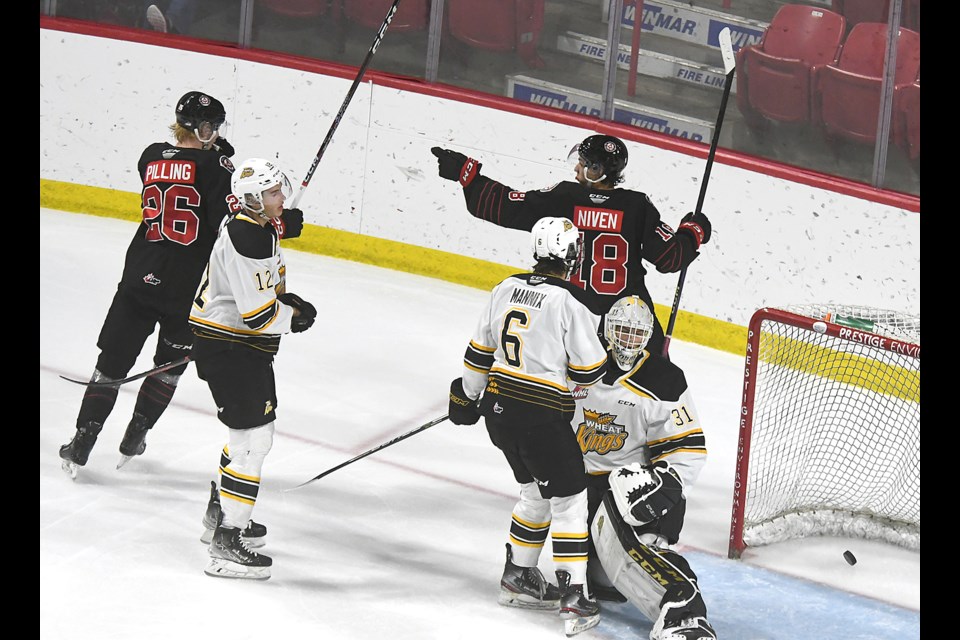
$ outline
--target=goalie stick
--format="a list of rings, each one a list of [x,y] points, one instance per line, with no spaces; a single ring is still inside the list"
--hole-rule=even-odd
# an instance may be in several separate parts
[[[146,371],[122,379],[106,381],[86,381],[74,379],[61,375],[59,377],[69,382],[90,387],[119,387],[120,385],[153,375],[190,362],[190,356],[184,357],[158,366]]]
[[[367,53],[365,58],[331,126],[302,182],[301,187],[288,208],[294,209],[298,207],[300,200],[319,164],[321,159],[333,136],[372,58],[380,44],[392,19],[397,11],[400,0],[393,0],[384,20],[377,32],[373,42]]]
[[[720,32],[718,38],[726,75],[722,97],[709,151],[695,211],[698,214],[702,213],[702,208],[711,171],[715,156],[723,120],[730,92],[736,66],[736,61],[732,46],[730,27],[725,27]],[[662,355],[667,356],[679,308],[679,303],[685,279],[687,267],[683,267],[680,274],[664,339]]]
[[[330,474],[361,459],[415,435],[448,419],[448,414],[445,414],[411,431],[401,435],[391,440],[365,452],[349,460],[329,469],[294,487],[282,491],[288,492],[305,486]]]

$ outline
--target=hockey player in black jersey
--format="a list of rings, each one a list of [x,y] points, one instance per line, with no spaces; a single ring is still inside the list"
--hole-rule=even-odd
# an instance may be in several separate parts
[[[475,424],[483,414],[491,441],[502,451],[521,487],[513,512],[499,601],[502,605],[526,608],[560,610],[568,636],[590,628],[599,622],[599,608],[584,590],[587,567],[587,497],[582,456],[569,426],[575,406],[567,380],[586,386],[597,382],[607,366],[606,352],[595,330],[600,318],[584,305],[585,293],[567,280],[580,261],[579,230],[565,218],[540,219],[532,230],[533,254],[537,262],[533,273],[510,276],[495,287],[465,353],[463,376],[453,381],[450,392],[449,419],[456,424]],[[551,538],[558,587],[546,582],[536,565],[548,534]]]
[[[200,91],[191,91],[182,96],[175,107],[175,123],[169,127],[175,142],[155,142],[144,149],[137,164],[142,183],[142,219],[127,250],[122,276],[98,337],[99,356],[90,381],[102,383],[122,379],[130,372],[150,335],[160,327],[153,361],[157,366],[190,356],[193,337],[186,319],[222,219],[240,208],[230,189],[233,147],[219,134],[227,116],[222,102]],[[169,404],[179,380],[188,362],[143,379],[133,414],[120,445],[121,458],[117,468],[146,449],[146,436]],[[76,422],[76,431],[71,441],[59,448],[63,469],[75,479],[79,467],[85,465],[101,430],[116,403],[118,386],[99,385],[86,388]],[[302,211],[288,209],[277,224],[287,238],[297,237],[302,229]]]
[[[711,224],[704,214],[687,213],[676,231],[661,219],[660,212],[645,193],[618,187],[628,160],[627,148],[621,139],[609,135],[591,135],[575,146],[570,155],[576,162],[576,181],[564,181],[545,189],[520,191],[480,174],[481,163],[458,152],[434,146],[432,153],[437,156],[440,176],[462,185],[468,211],[475,217],[512,229],[530,230],[536,221],[545,216],[562,216],[571,220],[581,232],[584,250],[583,264],[570,280],[587,291],[590,310],[602,316],[619,297],[630,294],[639,296],[653,310],[653,301],[645,285],[646,261],[662,273],[678,272],[697,258],[700,246],[710,240]],[[664,336],[663,328],[657,322],[648,349],[661,353]]]
[[[686,496],[695,483],[706,460],[707,450],[699,416],[682,370],[673,362],[645,349],[653,329],[653,313],[638,296],[621,297],[605,316],[604,331],[610,350],[610,369],[600,382],[587,388],[575,388],[577,410],[572,426],[583,453],[587,477],[591,529],[590,568],[591,590],[600,599],[628,599],[654,623],[649,640],[716,640],[695,575],[686,559],[670,547],[678,541],[685,515]]]

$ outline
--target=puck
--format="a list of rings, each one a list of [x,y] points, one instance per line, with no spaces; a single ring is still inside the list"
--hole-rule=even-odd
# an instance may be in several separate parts
[[[848,564],[852,566],[857,563],[857,559],[851,551],[847,550],[843,554],[843,558]]]

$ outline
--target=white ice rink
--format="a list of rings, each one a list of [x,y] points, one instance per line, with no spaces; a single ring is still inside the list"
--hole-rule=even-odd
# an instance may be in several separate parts
[[[218,422],[209,392],[190,366],[172,403],[148,438],[147,452],[117,471],[118,445],[131,413],[139,383],[124,386],[88,464],[74,482],[61,472],[57,449],[72,436],[83,389],[58,377],[88,378],[96,361],[98,332],[119,278],[134,223],[40,209],[40,638],[168,640],[172,639],[529,640],[564,638],[557,613],[523,611],[497,606],[496,598],[510,516],[517,491],[510,469],[481,426],[461,427],[444,422],[292,493],[283,490],[446,413],[448,382],[459,375],[464,350],[486,296],[485,292],[422,277],[287,250],[288,288],[316,305],[321,314],[310,332],[285,336],[275,363],[279,398],[277,436],[265,464],[254,518],[270,528],[265,552],[274,558],[272,579],[262,583],[206,577],[201,521],[227,429]],[[920,554],[884,544],[837,538],[806,539],[748,550],[741,562],[726,559],[742,373],[741,357],[674,340],[670,357],[684,368],[704,425],[710,457],[691,495],[680,547],[697,573],[712,622],[722,640],[903,639],[920,638]],[[605,606],[601,625],[577,637],[583,640],[647,638],[651,624],[629,604]],[[151,368],[152,337],[133,372]],[[548,545],[539,565],[552,578]],[[841,556],[849,548],[860,562],[849,567]]]

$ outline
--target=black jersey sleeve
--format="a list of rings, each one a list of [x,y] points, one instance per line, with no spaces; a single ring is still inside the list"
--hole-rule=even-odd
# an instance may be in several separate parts
[[[670,273],[677,272],[689,265],[699,254],[692,238],[687,234],[676,234],[673,228],[661,219],[660,213],[650,200],[645,197],[643,205],[645,209],[642,246],[642,257],[655,266],[659,273]]]
[[[538,220],[549,215],[564,215],[560,213],[549,213],[542,200],[535,197],[536,191],[527,192],[519,191],[485,176],[479,175],[463,190],[468,210],[473,216],[500,226],[519,230],[530,231]]]

